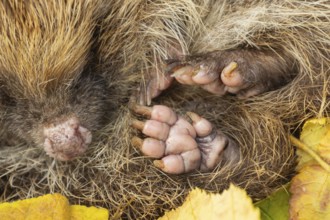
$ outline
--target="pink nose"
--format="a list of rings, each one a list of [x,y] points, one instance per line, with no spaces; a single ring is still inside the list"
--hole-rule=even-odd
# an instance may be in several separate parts
[[[70,160],[84,153],[92,140],[92,136],[91,132],[87,129],[81,126],[77,117],[71,117],[59,123],[48,125],[44,127],[44,137],[45,135],[44,148],[48,155],[55,158],[59,160],[65,161]]]

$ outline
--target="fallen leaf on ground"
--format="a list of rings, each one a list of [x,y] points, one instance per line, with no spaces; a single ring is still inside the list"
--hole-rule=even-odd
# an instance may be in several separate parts
[[[60,220],[69,219],[70,215],[69,204],[68,200],[63,196],[59,194],[55,194],[51,195],[47,195],[35,198],[27,199],[14,202],[10,203],[4,203],[0,204],[0,215],[2,220],[14,220],[12,219],[19,220]]]
[[[291,183],[290,191],[292,194],[290,201],[290,219],[294,220],[299,219],[313,220],[330,219],[330,178],[329,173],[325,171],[322,167],[317,164],[316,164],[303,167],[298,175],[294,177]]]
[[[303,129],[300,136],[300,140],[307,146],[322,158],[328,163],[330,163],[330,118],[323,118],[319,119],[313,119],[309,120],[304,124]],[[299,167],[303,166],[306,162],[313,160],[310,156],[300,150],[296,151],[300,157],[299,163]]]
[[[182,206],[174,210],[168,212],[162,217],[158,220],[206,220],[216,220],[220,219],[227,220],[242,220],[240,219],[249,220],[260,220],[260,214],[259,209],[254,207],[251,198],[247,195],[245,191],[233,185],[230,185],[229,189],[222,192],[222,194],[212,194],[207,192],[200,189],[195,189],[190,192]]]
[[[60,194],[49,194],[35,198],[34,198],[12,202],[0,203],[0,219],[3,220],[108,220],[109,215],[108,210],[103,208],[89,207],[77,205],[70,206],[70,205],[66,197],[65,197]]]
[[[330,118],[323,118],[321,119],[314,119],[307,121],[303,127],[300,139],[302,143],[296,143],[303,146],[297,149],[297,153],[299,157],[297,171],[299,172],[291,181],[290,191],[292,195],[290,199],[290,219],[294,220],[303,219],[309,220],[330,219],[330,174],[329,170],[330,152]]]
[[[71,205],[70,208],[71,217],[70,220],[108,220],[109,214],[107,209],[94,207],[89,207],[78,205]]]

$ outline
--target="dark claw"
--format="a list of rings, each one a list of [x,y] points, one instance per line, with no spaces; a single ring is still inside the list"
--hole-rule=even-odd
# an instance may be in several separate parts
[[[141,105],[135,104],[137,105],[132,106],[132,111],[133,111],[137,114],[145,117],[149,119],[151,116],[152,111],[152,107],[149,107]]]
[[[135,148],[141,149],[141,148],[143,144],[143,140],[135,136],[135,137],[132,138],[131,141],[132,146],[137,147]]]
[[[144,129],[145,124],[146,123],[138,120],[133,120],[131,124],[132,127],[141,131]]]
[[[187,65],[188,64],[185,64],[179,61],[175,60],[167,60],[166,63],[167,61],[166,65],[167,64],[165,68],[165,71],[166,73],[171,75],[172,74],[179,69]]]

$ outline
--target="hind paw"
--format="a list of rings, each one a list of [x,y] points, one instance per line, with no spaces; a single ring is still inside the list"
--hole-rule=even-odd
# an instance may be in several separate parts
[[[184,60],[172,62],[167,67],[169,74],[173,76],[179,83],[190,85],[199,85],[204,89],[214,94],[222,96],[228,93],[237,95],[240,98],[245,98],[276,89],[290,81],[292,77],[290,70],[293,68],[291,63],[274,53],[250,50],[236,50],[232,51],[222,51],[214,52],[196,57],[189,57]]]
[[[192,112],[188,112],[186,117],[182,117],[178,115],[171,109],[162,105],[157,105],[150,107],[135,105],[133,111],[137,114],[149,119],[145,121],[134,120],[131,126],[142,132],[146,137],[142,139],[138,137],[133,137],[132,142],[133,146],[137,147],[144,155],[158,159],[153,162],[157,167],[168,173],[175,174],[187,173],[195,170],[206,171],[214,169],[224,157],[229,157],[236,160],[237,156],[231,148],[225,155],[224,152],[229,146],[234,149],[232,141],[221,132],[213,128],[212,124],[207,120]]]

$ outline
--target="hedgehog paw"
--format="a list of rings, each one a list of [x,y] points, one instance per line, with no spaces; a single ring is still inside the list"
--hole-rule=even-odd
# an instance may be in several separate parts
[[[167,65],[167,74],[175,78],[179,83],[189,85],[197,85],[210,92],[217,95],[222,96],[228,93],[234,94],[239,98],[246,98],[279,88],[292,80],[294,67],[291,61],[282,58],[276,53],[267,51],[247,50],[222,51],[217,51],[198,56],[184,57],[180,60],[176,60],[176,62],[172,62]]]
[[[179,116],[171,109],[162,105],[157,105],[150,107],[135,105],[133,111],[139,115],[149,119],[145,121],[133,120],[132,127],[139,130],[148,137],[143,139],[136,137],[132,137],[132,145],[138,148],[144,155],[158,159],[154,161],[155,166],[168,173],[173,174],[181,174],[191,172],[195,170],[205,171],[209,171],[213,169],[224,159],[236,160],[238,153],[234,150],[227,150],[227,148],[235,148],[233,142],[221,132],[213,128],[212,124],[207,120],[192,112],[188,112],[186,117]]]

